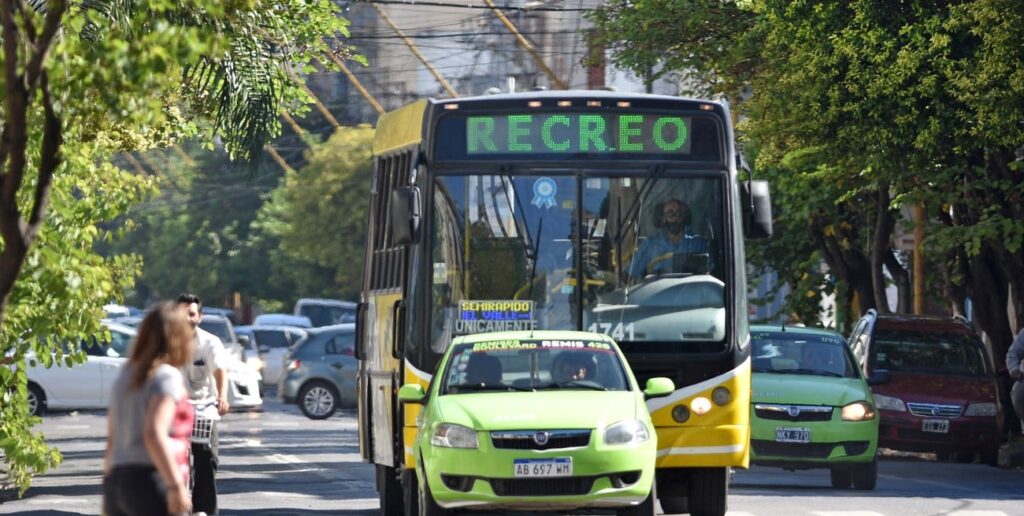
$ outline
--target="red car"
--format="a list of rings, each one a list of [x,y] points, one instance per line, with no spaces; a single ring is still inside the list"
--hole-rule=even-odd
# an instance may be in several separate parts
[[[998,398],[998,387],[993,359],[973,329],[964,320],[912,315],[880,315],[870,309],[851,333],[849,344],[867,377],[875,370],[889,370],[892,379],[890,383],[871,387],[880,415],[879,446],[899,450],[936,453],[941,458],[971,463],[977,454],[983,463],[996,465],[1002,437],[1001,431],[1002,411]]]

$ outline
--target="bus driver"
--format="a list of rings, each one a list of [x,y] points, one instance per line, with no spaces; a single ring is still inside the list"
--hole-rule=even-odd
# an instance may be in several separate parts
[[[672,198],[654,206],[654,226],[658,229],[658,233],[643,242],[631,260],[628,272],[631,279],[640,279],[649,274],[671,272],[676,255],[689,255],[709,253],[708,241],[702,236],[688,233],[686,229],[693,220],[689,206],[679,199]]]

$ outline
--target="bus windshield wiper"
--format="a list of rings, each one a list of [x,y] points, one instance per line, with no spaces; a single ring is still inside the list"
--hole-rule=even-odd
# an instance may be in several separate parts
[[[577,380],[569,380],[571,381],[555,382],[537,387],[540,389],[565,388],[579,388],[593,390],[606,391],[609,389],[592,381],[586,380],[581,381]]]

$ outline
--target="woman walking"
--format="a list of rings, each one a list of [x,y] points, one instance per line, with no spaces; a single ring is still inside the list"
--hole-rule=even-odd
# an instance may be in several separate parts
[[[190,510],[190,497],[187,490],[189,438],[191,434],[193,411],[189,402],[180,368],[187,364],[192,355],[191,329],[185,312],[178,304],[169,302],[156,305],[144,318],[127,362],[113,385],[108,415],[108,433],[104,464],[103,513],[108,516],[187,514]]]

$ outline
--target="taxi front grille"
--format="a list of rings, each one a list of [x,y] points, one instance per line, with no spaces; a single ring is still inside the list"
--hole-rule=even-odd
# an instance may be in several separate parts
[[[751,444],[756,454],[764,456],[790,457],[797,458],[827,458],[832,452],[837,443],[794,443],[778,442],[766,440],[751,440]]]
[[[528,431],[499,431],[491,432],[491,438],[494,448],[499,449],[542,450],[582,447],[589,445],[591,430],[554,430],[548,431],[536,430]]]
[[[488,479],[494,493],[499,496],[557,496],[580,495],[589,493],[597,476],[581,477],[544,478],[528,479]]]
[[[827,406],[790,405],[782,404],[763,404],[759,403],[755,405],[755,414],[758,418],[768,420],[797,421],[830,421],[833,413],[833,407]]]
[[[823,459],[829,457],[837,446],[842,446],[845,456],[854,456],[864,454],[870,446],[870,441],[848,441],[829,443],[789,443],[764,440],[751,440],[751,444],[756,454],[768,457],[813,458]]]

